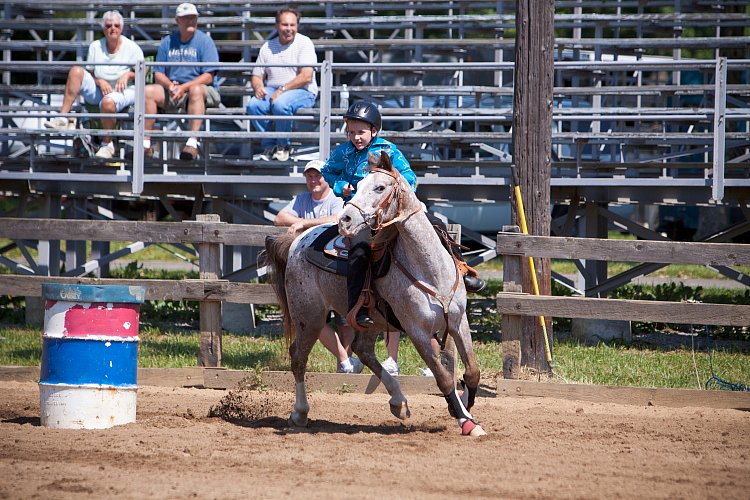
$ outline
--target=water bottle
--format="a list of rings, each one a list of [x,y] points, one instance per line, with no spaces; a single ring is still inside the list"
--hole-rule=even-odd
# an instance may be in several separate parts
[[[340,95],[340,99],[341,107],[345,109],[348,109],[349,105],[349,92],[347,86],[348,85],[343,83],[342,88]]]

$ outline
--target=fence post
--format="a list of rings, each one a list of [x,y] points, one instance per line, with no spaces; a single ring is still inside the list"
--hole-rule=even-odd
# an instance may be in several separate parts
[[[198,365],[205,367],[220,367],[222,354],[221,307],[221,301],[210,301],[204,300],[199,303],[200,343],[198,358]],[[203,242],[198,244],[200,280],[217,280],[220,276],[220,243],[213,243]],[[200,222],[211,223],[221,222],[218,214],[196,215],[196,220]]]
[[[501,340],[503,360],[503,377],[507,379],[520,379],[521,357],[521,341],[523,329],[523,316],[504,314],[502,320],[502,327]],[[522,275],[523,257],[518,255],[503,255],[503,292],[522,292]],[[516,226],[503,226],[502,232],[497,235],[500,239],[503,233],[520,233],[520,228]]]

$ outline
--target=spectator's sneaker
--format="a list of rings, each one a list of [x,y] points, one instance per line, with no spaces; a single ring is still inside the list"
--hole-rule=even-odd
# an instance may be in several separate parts
[[[363,363],[359,359],[355,357],[350,357],[345,365],[344,363],[340,363],[337,369],[337,373],[357,374],[361,373],[364,367]]]
[[[286,161],[289,159],[290,155],[293,151],[292,147],[289,145],[284,146],[278,146],[272,156],[272,159],[278,161]]]
[[[253,156],[253,160],[260,161],[270,161],[275,154],[278,147],[274,146],[266,149],[261,153],[257,154]]]
[[[106,144],[108,145],[100,147],[98,151],[96,152],[95,156],[99,158],[113,158],[115,154],[115,148],[113,143]]]
[[[399,365],[389,356],[386,360],[381,363],[382,368],[392,376],[398,376],[400,373]]]
[[[192,161],[198,159],[198,148],[190,146],[185,146],[180,154],[180,160],[185,161]]]
[[[75,120],[69,120],[63,117],[56,117],[44,122],[44,126],[49,129],[62,130],[75,129],[76,124]]]
[[[423,376],[430,377],[434,377],[434,375],[433,373],[429,367],[424,367],[426,368],[420,368],[420,370]]]

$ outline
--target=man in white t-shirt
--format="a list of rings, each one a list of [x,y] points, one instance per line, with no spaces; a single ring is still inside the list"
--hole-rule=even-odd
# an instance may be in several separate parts
[[[82,95],[86,103],[98,106],[103,113],[118,113],[134,104],[135,92],[132,82],[136,76],[132,68],[137,60],[143,60],[143,52],[136,43],[122,35],[124,23],[122,15],[117,11],[108,11],[102,17],[102,26],[105,37],[90,44],[87,57],[87,63],[113,63],[105,65],[74,66],[69,70],[62,107],[59,113],[69,113],[77,96]],[[101,158],[113,158],[115,151],[111,136],[103,136],[100,148],[95,155]],[[75,120],[62,117],[57,117],[44,123],[45,127],[60,130],[75,127]],[[100,118],[103,129],[112,130],[116,125],[116,118]]]
[[[258,65],[253,69],[251,80],[253,94],[246,108],[247,114],[257,116],[263,115],[292,116],[298,109],[314,105],[318,90],[313,66],[318,62],[313,43],[309,37],[298,33],[300,14],[296,9],[287,7],[278,11],[276,15],[276,31],[278,36],[265,42],[261,48],[257,60]],[[292,129],[292,119],[273,120],[275,132],[285,133],[285,137],[275,138],[262,138],[261,145],[265,150],[254,159],[287,161],[292,151],[290,136]],[[255,131],[265,132],[269,130],[271,120],[252,120]],[[279,67],[272,64],[286,64],[297,66]],[[271,66],[261,66],[267,64]]]
[[[308,191],[297,196],[285,207],[278,213],[274,221],[275,226],[289,226],[289,233],[297,233],[311,227],[326,223],[337,223],[338,215],[343,209],[343,200],[335,195],[323,177],[320,171],[325,162],[319,160],[312,160],[305,165],[304,174]],[[355,357],[350,357],[349,352],[353,336],[353,331],[347,324],[345,318],[334,314],[334,320],[337,326],[338,334],[327,323],[320,332],[319,339],[324,346],[336,357],[338,362],[337,371],[343,373],[360,373],[363,368],[362,362]]]

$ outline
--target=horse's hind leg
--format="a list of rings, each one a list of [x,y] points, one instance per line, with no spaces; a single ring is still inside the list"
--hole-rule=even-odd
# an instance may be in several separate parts
[[[410,412],[407,401],[401,390],[399,381],[383,369],[374,352],[374,346],[377,335],[370,332],[357,332],[352,345],[352,350],[357,354],[359,358],[382,382],[391,397],[389,403],[391,413],[399,419],[404,420],[410,417]]]
[[[295,403],[289,419],[289,425],[304,427],[308,425],[309,402],[308,402],[305,384],[305,371],[309,355],[317,339],[319,330],[315,330],[309,326],[306,326],[302,321],[297,324],[297,336],[290,346],[289,350],[291,361],[291,369],[293,373],[295,381]]]

